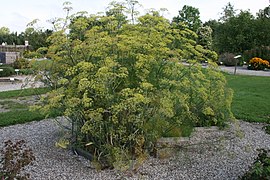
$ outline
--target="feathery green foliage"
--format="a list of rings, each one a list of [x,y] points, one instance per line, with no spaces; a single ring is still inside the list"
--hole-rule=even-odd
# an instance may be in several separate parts
[[[77,145],[94,154],[98,161],[106,166],[129,165],[130,160],[143,157],[147,151],[149,153],[154,151],[157,138],[170,134],[183,135],[185,126],[206,125],[223,125],[231,116],[230,107],[232,92],[226,88],[226,81],[224,76],[217,70],[215,65],[210,63],[210,69],[203,70],[195,61],[204,58],[203,54],[196,47],[196,42],[193,37],[198,35],[185,28],[179,29],[154,11],[138,18],[137,24],[129,24],[121,18],[108,14],[106,16],[92,15],[88,17],[72,19],[70,34],[66,34],[62,31],[55,32],[49,39],[52,44],[48,51],[54,62],[49,77],[55,89],[44,100],[45,106],[36,107],[46,113],[53,109],[58,109],[71,119],[75,133]],[[194,60],[189,67],[185,67],[179,60],[183,58]],[[85,26],[77,26],[77,20],[81,23]]]

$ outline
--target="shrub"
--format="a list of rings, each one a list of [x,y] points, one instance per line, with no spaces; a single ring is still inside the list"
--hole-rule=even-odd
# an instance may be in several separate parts
[[[243,56],[245,60],[249,60],[253,58],[254,57],[259,57],[270,62],[270,46],[263,46],[261,47],[257,47],[253,49],[245,51],[243,54]]]
[[[44,58],[47,53],[48,49],[47,47],[46,47],[41,47],[37,49],[36,52],[40,54],[41,54]]]
[[[35,72],[31,69],[20,69],[20,74],[25,75],[30,75],[34,73]]]
[[[39,53],[34,51],[35,52],[28,51],[26,53],[25,51],[24,58],[34,59],[37,58],[42,58],[43,56],[43,55]]]
[[[259,150],[259,154],[256,160],[253,165],[250,169],[241,179],[244,180],[266,180],[270,179],[270,163],[269,150],[261,149]]]
[[[4,142],[5,144],[4,149],[0,151],[1,155],[0,178],[4,180],[5,179],[29,179],[31,175],[27,174],[22,174],[22,172],[21,172],[26,166],[30,165],[33,160],[35,160],[35,158],[33,154],[32,149],[27,147],[25,141],[23,140],[18,141],[14,143],[10,140]]]
[[[23,58],[21,58],[17,59],[13,64],[13,67],[16,69],[22,69],[29,68],[29,61],[27,59]]]
[[[48,71],[52,68],[52,64],[53,64],[52,60],[48,59],[44,59],[46,60],[31,60],[29,65],[31,69],[33,69],[35,71]]]
[[[51,109],[59,109],[69,118],[73,126],[73,145],[81,147],[94,155],[97,161],[105,167],[115,167],[121,164],[129,164],[130,161],[144,157],[146,153],[152,153],[155,149],[155,142],[162,136],[176,135],[180,136],[188,134],[191,130],[185,131],[186,127],[197,125],[223,125],[231,116],[230,105],[232,98],[231,90],[226,88],[226,80],[222,73],[218,71],[213,63],[209,62],[209,68],[205,69],[192,60],[189,68],[178,62],[181,57],[203,57],[202,51],[196,50],[193,40],[189,38],[194,32],[183,29],[175,28],[164,18],[156,12],[154,15],[148,14],[138,19],[139,23],[132,25],[119,26],[113,18],[103,17],[98,18],[102,23],[90,23],[95,25],[79,35],[84,40],[71,39],[69,35],[60,31],[53,34],[49,39],[52,44],[47,52],[52,55],[53,62],[49,77],[55,88],[44,100],[45,104],[37,107],[43,112],[47,112]],[[77,31],[69,31],[75,34]]]
[[[236,62],[235,55],[231,53],[224,53],[219,56],[219,60],[218,60],[221,65],[221,61],[222,63],[223,64],[227,66],[234,66]]]
[[[270,134],[270,125],[268,125],[264,127],[266,133],[269,134]]]
[[[7,77],[15,74],[15,71],[13,67],[7,66],[1,66],[0,69],[3,69],[3,71],[0,71],[0,77]]]
[[[269,64],[269,62],[260,58],[256,57],[252,58],[249,62],[248,69],[251,70],[263,70],[270,67]]]

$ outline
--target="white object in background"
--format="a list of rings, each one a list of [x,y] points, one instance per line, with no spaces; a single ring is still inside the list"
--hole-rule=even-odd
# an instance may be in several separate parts
[[[18,73],[20,70],[19,69],[15,69],[15,71],[17,74],[18,77]]]
[[[242,57],[241,55],[238,55],[234,57],[236,59]]]
[[[234,75],[236,75],[237,65],[238,61],[236,60],[241,57],[243,56],[240,55],[238,55],[234,57],[236,59],[235,62],[235,66]]]

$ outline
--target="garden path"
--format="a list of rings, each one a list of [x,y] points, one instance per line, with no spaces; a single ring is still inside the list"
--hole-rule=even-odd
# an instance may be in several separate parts
[[[260,76],[270,76],[270,70],[266,71],[262,71],[248,70],[246,66],[237,66],[236,73],[236,74],[241,75],[245,75]],[[231,74],[234,74],[235,68],[234,66],[219,66],[222,71],[227,72]]]
[[[19,81],[9,82],[0,82],[0,92],[4,91],[17,90],[26,88],[37,87],[42,87],[42,83],[40,83],[34,82],[34,77],[32,76],[10,76],[12,77],[8,77],[0,78],[1,79],[7,79],[14,78],[18,80]]]

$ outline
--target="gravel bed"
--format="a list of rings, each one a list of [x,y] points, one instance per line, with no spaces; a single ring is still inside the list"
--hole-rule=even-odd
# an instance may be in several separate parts
[[[170,158],[160,159],[151,157],[133,174],[129,172],[121,172],[114,170],[108,170],[98,171],[94,169],[90,162],[81,157],[75,155],[69,150],[57,148],[55,144],[63,132],[59,126],[57,126],[54,120],[50,119],[41,121],[0,128],[0,148],[3,148],[3,142],[8,139],[15,140],[24,139],[33,150],[36,159],[33,165],[28,167],[26,171],[30,172],[31,178],[40,180],[45,179],[72,179],[76,180],[91,179],[183,179],[187,180],[192,179],[216,179],[221,180],[236,179],[244,174],[252,164],[258,153],[256,149],[265,148],[270,149],[270,136],[263,131],[263,124],[254,124],[241,121],[231,124],[231,127],[222,131],[205,131],[201,130],[194,133],[190,138],[190,144],[184,148],[178,149],[176,153]]]

